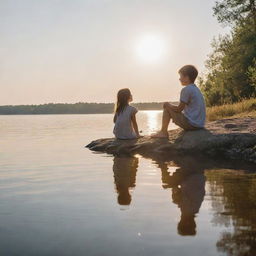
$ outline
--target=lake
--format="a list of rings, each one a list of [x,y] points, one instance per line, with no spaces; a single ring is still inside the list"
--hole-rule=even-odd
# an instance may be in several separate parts
[[[112,137],[112,115],[107,114],[99,115],[42,115],[0,116],[0,255],[82,255],[93,256],[134,255],[161,256],[170,255],[174,256],[223,255],[256,255],[256,177],[255,166],[236,162],[215,162],[215,159],[207,159],[200,161],[187,157],[178,161],[168,161],[160,159],[145,159],[138,155],[131,157],[114,157],[104,154],[96,154],[83,147],[92,140],[105,137]],[[137,118],[140,130],[146,135],[159,128],[162,113],[158,111],[140,111]],[[177,128],[172,124],[169,129]]]

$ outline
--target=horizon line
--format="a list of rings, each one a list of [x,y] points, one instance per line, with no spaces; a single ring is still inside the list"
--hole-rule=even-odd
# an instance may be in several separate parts
[[[79,101],[81,102],[71,103],[64,103],[58,102],[54,103],[52,102],[46,103],[30,104],[12,104],[0,105],[0,107],[11,106],[34,106],[45,105],[56,104],[54,105],[61,104],[73,105],[78,104],[115,104],[115,102],[83,102]],[[150,102],[133,102],[130,104],[160,104],[166,101],[152,101]],[[168,101],[172,103],[174,103],[179,101]]]

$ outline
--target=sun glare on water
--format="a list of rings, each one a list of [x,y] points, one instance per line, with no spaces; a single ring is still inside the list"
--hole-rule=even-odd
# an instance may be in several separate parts
[[[147,35],[142,37],[137,41],[135,49],[136,53],[136,54],[141,61],[148,63],[153,63],[158,61],[162,59],[163,58],[166,51],[166,46],[164,41],[161,37],[154,35]]]
[[[159,130],[158,120],[159,122],[158,117],[160,113],[160,111],[147,111],[148,122],[148,126],[149,132],[155,132],[158,128]]]

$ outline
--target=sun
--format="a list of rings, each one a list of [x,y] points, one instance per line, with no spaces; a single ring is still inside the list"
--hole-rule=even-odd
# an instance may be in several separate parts
[[[164,57],[164,54],[166,50],[166,48],[164,40],[160,37],[156,35],[145,35],[138,40],[135,47],[136,54],[139,59],[147,63],[153,63],[158,61]]]

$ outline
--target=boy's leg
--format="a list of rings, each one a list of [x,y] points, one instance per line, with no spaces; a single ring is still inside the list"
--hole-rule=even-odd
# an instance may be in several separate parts
[[[168,109],[169,114],[171,117],[173,123],[174,123],[181,128],[185,130],[196,130],[200,128],[195,127],[190,124],[188,120],[184,115],[184,114],[180,112],[176,112],[170,109]]]
[[[162,122],[162,126],[161,130],[163,133],[167,133],[168,135],[168,128],[171,118],[171,116],[169,112],[166,108],[163,109]]]
[[[175,124],[185,130],[195,130],[199,128],[197,128],[192,126],[188,121],[183,114],[183,113],[176,112],[174,111],[170,108],[168,108],[168,104],[167,106],[164,106],[162,120],[162,126],[161,130],[157,133],[151,136],[151,137],[156,138],[167,138],[169,137],[168,132],[168,126],[171,119]]]
[[[168,132],[168,126],[170,122],[171,118],[171,116],[168,110],[164,107],[163,109],[162,120],[162,126],[160,131],[155,134],[154,134],[150,137],[157,138],[167,138],[169,137]]]

